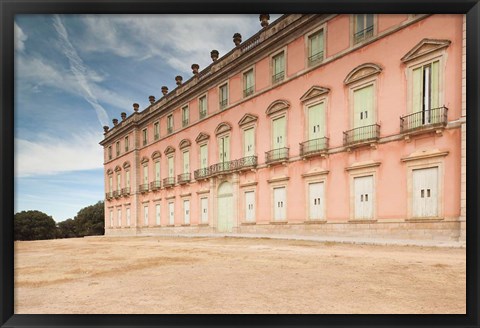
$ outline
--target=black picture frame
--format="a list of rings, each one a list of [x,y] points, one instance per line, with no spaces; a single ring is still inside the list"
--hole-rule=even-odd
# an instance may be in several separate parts
[[[194,326],[307,326],[338,327],[368,326],[411,327],[478,327],[480,307],[478,301],[480,293],[478,282],[479,269],[478,252],[479,247],[478,202],[478,188],[480,184],[479,161],[479,83],[480,5],[477,0],[399,0],[395,1],[367,0],[303,0],[299,1],[267,0],[254,1],[214,0],[199,1],[189,0],[156,0],[135,2],[102,0],[98,1],[74,1],[62,0],[52,1],[0,0],[0,16],[1,82],[0,97],[1,101],[0,136],[0,210],[2,214],[0,224],[0,255],[1,259],[0,282],[0,327],[147,327]],[[14,140],[13,136],[14,116],[14,44],[13,40],[14,18],[16,14],[107,14],[147,14],[158,13],[183,14],[257,13],[261,12],[290,13],[436,13],[467,14],[467,194],[467,315],[461,315],[18,315],[14,315],[13,260],[14,175]]]

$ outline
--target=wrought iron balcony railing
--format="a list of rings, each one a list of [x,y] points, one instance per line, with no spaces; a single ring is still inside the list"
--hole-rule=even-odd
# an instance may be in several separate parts
[[[173,128],[174,127],[170,126],[168,127],[167,128],[167,133],[170,134],[173,132]]]
[[[274,84],[279,82],[283,80],[285,75],[284,72],[284,71],[278,73],[273,75],[272,78],[272,83]]]
[[[173,177],[168,177],[163,179],[163,185],[165,188],[172,187],[174,186],[175,182],[175,178]]]
[[[160,180],[157,180],[150,182],[150,188],[152,191],[157,190],[161,188],[161,182]]]
[[[447,125],[448,119],[448,108],[444,107],[435,108],[419,112],[414,113],[400,117],[400,128],[402,133],[433,129],[433,128],[444,127]]]
[[[149,191],[149,187],[147,182],[146,184],[140,184],[139,187],[139,191],[142,193],[148,192]]]
[[[112,199],[113,197],[113,192],[108,192],[105,194],[105,198],[108,200]]]
[[[158,140],[159,138],[159,134],[157,133],[158,134],[154,134],[154,140]]]
[[[324,52],[322,51],[321,51],[317,53],[312,55],[308,58],[309,65],[313,65],[322,61],[323,61]]]
[[[225,100],[221,100],[219,103],[220,107],[220,109],[225,109],[227,107],[228,103],[228,99],[223,99]]]
[[[374,26],[373,28],[373,25],[355,33],[354,34],[354,43],[358,43],[369,38],[373,36]]]
[[[207,168],[202,168],[194,171],[194,176],[195,180],[203,179],[208,177],[209,175],[209,169]]]
[[[114,198],[118,198],[121,197],[121,192],[120,190],[117,190],[113,191],[113,196]]]
[[[245,169],[255,168],[257,164],[257,156],[248,156],[239,159],[218,163],[212,165],[207,168],[197,169],[199,170],[194,171],[194,176],[196,180],[206,178],[217,175],[222,174],[226,174],[238,171],[247,170]]]
[[[205,111],[207,110],[200,110],[199,115],[200,119],[204,118],[205,117],[206,117],[207,112]]]
[[[284,147],[282,148],[275,149],[264,153],[266,157],[265,162],[268,164],[270,164],[278,162],[283,162],[288,160],[289,156],[289,148]]]
[[[300,143],[300,155],[303,157],[307,157],[326,152],[328,148],[328,143],[329,139],[325,137],[322,138],[314,139],[306,141],[302,143]]]
[[[344,136],[344,146],[351,146],[353,145],[376,141],[379,139],[380,133],[380,125],[376,124],[364,126],[353,129],[343,132]]]
[[[122,188],[122,194],[123,196],[127,196],[130,195],[130,187],[125,187],[127,188]]]
[[[189,123],[189,119],[184,119],[182,122],[182,127],[186,127]]]
[[[247,97],[253,94],[254,92],[254,86],[252,86],[250,87],[245,89],[243,92],[244,97]]]
[[[177,176],[177,180],[178,184],[185,184],[189,182],[190,182],[191,178],[191,174],[189,173],[182,173],[184,174],[180,174]]]

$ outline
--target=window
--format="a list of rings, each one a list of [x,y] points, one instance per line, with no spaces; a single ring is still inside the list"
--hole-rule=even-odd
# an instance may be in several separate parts
[[[255,151],[254,136],[255,138],[254,132],[254,127],[244,130],[244,157],[254,156],[255,155]]]
[[[147,129],[145,129],[141,132],[143,132],[143,145],[147,145],[148,139]]]
[[[126,187],[128,192],[130,192],[130,171],[126,171],[125,174],[125,187]]]
[[[206,96],[203,96],[199,98],[199,117],[200,119],[204,118],[207,114],[207,100]]]
[[[188,150],[184,152],[183,153],[183,173],[185,174],[189,173],[190,167],[189,169],[190,159],[189,152]]]
[[[148,165],[144,165],[143,168],[143,181],[144,185],[148,185]]]
[[[169,115],[168,117],[167,115],[167,133],[169,134],[173,132],[173,115]]]
[[[322,61],[324,57],[324,33],[322,28],[320,31],[316,32],[308,37],[308,61],[309,65],[313,65]]]
[[[227,169],[229,168],[230,154],[230,147],[229,136],[227,135],[225,136],[217,138],[219,147],[218,150],[219,162],[224,164],[222,169]]]
[[[220,86],[219,91],[219,99],[220,109],[222,110],[226,108],[228,104],[228,84],[223,84],[225,85]]]
[[[117,173],[117,192],[120,193],[121,189],[121,173],[119,173],[121,172]]]
[[[174,176],[174,158],[173,156],[169,156],[167,160],[168,164],[168,176],[169,178],[173,178]]]
[[[439,60],[437,60],[413,69],[412,72],[412,113],[419,113],[412,124],[418,126],[431,123],[439,122],[442,119],[441,114],[439,100]]]
[[[159,138],[160,133],[159,128],[159,122],[155,122],[154,125],[154,140],[158,140]]]
[[[129,150],[129,138],[127,135],[125,138],[125,152],[128,152]]]
[[[283,80],[285,76],[284,52],[283,51],[273,57],[272,58],[272,66],[273,70],[272,81],[273,84],[277,83]]]
[[[116,143],[116,156],[119,156],[120,154],[120,143],[118,140]]]
[[[189,123],[189,108],[190,107],[186,106],[182,108],[182,127],[186,127]]]
[[[353,40],[354,44],[361,42],[373,36],[374,34],[374,14],[355,14],[354,17],[354,29]]]
[[[244,88],[244,92],[243,90],[244,97],[248,97],[248,96],[253,94],[254,92],[254,73],[253,68],[243,74]]]
[[[204,144],[200,146],[200,168],[203,169],[207,168],[208,164],[208,148],[207,144]]]
[[[112,148],[110,145],[108,148],[108,159],[111,160],[112,158]]]

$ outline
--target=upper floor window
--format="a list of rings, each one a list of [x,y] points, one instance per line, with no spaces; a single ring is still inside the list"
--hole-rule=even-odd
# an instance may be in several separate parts
[[[189,123],[189,108],[188,106],[184,106],[182,109],[182,127],[186,127]]]
[[[148,136],[147,129],[143,129],[142,134],[143,132],[143,145],[147,145],[148,141]]]
[[[308,36],[308,61],[309,65],[313,65],[322,61],[324,57],[324,33],[323,29],[320,30]]]
[[[283,50],[282,52],[272,57],[272,66],[273,70],[272,75],[272,83],[277,83],[283,80],[285,76],[285,63],[284,59],[285,55]]]
[[[355,14],[354,17],[354,25],[353,38],[354,44],[358,43],[367,39],[374,35],[374,14]]]
[[[199,117],[200,119],[204,118],[207,114],[207,100],[206,96],[203,96],[199,98]]]
[[[128,152],[129,150],[129,138],[130,137],[126,136],[124,141],[125,145],[125,152]]]
[[[173,132],[173,115],[171,114],[167,116],[167,133],[169,134]]]
[[[226,82],[224,85],[220,86],[219,91],[219,102],[220,108],[221,110],[226,108],[228,104],[228,85]]]
[[[112,158],[112,146],[109,146],[108,149],[108,159],[111,160]]]
[[[118,140],[116,143],[116,156],[119,156],[120,154],[120,143]]]
[[[159,122],[155,122],[154,125],[154,140],[158,140],[159,138],[160,133],[159,128]]]
[[[254,92],[254,73],[253,68],[243,74],[244,88],[243,93],[244,97],[248,97],[248,96],[253,94]]]

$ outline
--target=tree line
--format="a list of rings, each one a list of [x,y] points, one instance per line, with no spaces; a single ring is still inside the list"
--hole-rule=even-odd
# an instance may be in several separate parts
[[[14,240],[40,240],[60,238],[71,238],[98,235],[104,235],[104,202],[100,201],[95,204],[81,209],[73,219],[69,219],[56,223],[52,217],[45,213],[35,210],[24,211],[16,213],[14,217]]]

